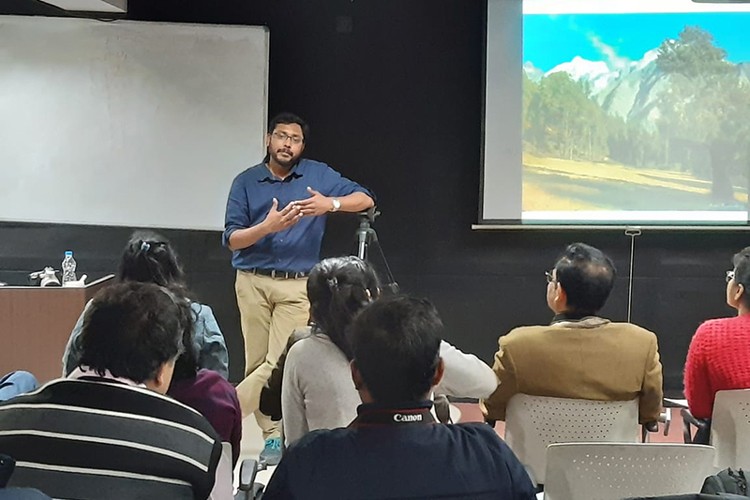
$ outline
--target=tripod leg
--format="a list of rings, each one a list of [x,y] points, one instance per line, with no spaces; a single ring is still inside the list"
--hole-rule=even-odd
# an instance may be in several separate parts
[[[367,232],[363,231],[358,231],[358,247],[357,256],[364,261],[367,255],[367,240],[368,236]]]

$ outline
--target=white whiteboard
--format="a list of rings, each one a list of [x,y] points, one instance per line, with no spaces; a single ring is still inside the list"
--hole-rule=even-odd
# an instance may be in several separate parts
[[[260,27],[173,24],[32,17],[0,16],[0,220],[197,229],[222,229],[227,196],[232,179],[246,167],[260,162],[264,155],[264,133],[267,116],[268,30]]]

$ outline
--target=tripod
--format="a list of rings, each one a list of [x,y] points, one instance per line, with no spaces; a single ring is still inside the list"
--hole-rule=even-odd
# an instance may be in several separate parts
[[[359,212],[360,222],[359,226],[356,232],[357,242],[357,256],[364,261],[370,262],[369,256],[370,250],[374,245],[384,266],[386,276],[386,283],[382,286],[383,290],[387,290],[394,294],[398,293],[400,287],[395,280],[392,273],[379,242],[377,233],[371,226],[380,212],[376,210],[375,206],[364,212]]]

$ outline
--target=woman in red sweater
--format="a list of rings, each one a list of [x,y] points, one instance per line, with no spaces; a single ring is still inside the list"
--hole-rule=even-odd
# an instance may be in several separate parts
[[[685,393],[690,411],[697,419],[711,419],[714,398],[716,391],[750,388],[750,295],[746,291],[750,284],[750,247],[746,247],[733,257],[733,270],[727,272],[726,300],[727,304],[738,311],[738,315],[734,317],[708,320],[699,326],[690,344],[685,367],[684,381]]]

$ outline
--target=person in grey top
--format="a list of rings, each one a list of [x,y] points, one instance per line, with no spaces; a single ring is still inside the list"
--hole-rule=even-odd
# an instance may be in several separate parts
[[[177,295],[189,300],[187,288],[184,282],[184,272],[174,250],[167,239],[151,231],[135,231],[124,249],[119,265],[118,281],[123,282],[130,281],[152,283],[168,288]],[[228,353],[224,337],[210,307],[195,301],[190,301],[194,325],[194,340],[195,348],[199,355],[198,361],[199,367],[216,371],[224,378],[228,380]],[[67,376],[78,367],[81,354],[79,339],[82,329],[84,316],[90,305],[89,301],[72,331],[63,356],[63,376]]]
[[[296,342],[289,351],[284,365],[281,389],[282,420],[286,444],[290,444],[312,430],[347,426],[357,416],[357,406],[362,402],[349,374],[352,355],[348,332],[356,314],[379,295],[378,281],[371,266],[358,258],[349,256],[325,259],[312,269],[307,285],[313,323],[308,336]],[[474,356],[462,352],[445,341],[440,342],[440,354],[445,364],[444,378],[434,389],[434,394],[481,398],[490,395],[497,387],[497,379],[489,366]]]

